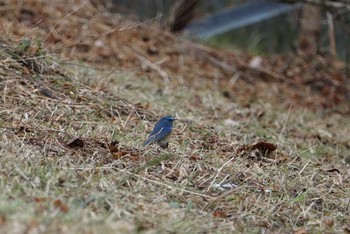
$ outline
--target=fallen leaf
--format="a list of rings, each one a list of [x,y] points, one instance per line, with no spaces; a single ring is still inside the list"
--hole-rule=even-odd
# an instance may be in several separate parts
[[[39,89],[39,92],[45,96],[53,99],[58,99],[54,92],[50,89],[43,86],[42,85]]]
[[[6,216],[2,215],[0,215],[0,226],[6,223]]]
[[[255,158],[259,160],[261,160],[262,156],[268,156],[269,154],[277,149],[277,146],[274,144],[263,141],[261,141],[251,145],[242,145],[237,148],[236,153],[239,154],[245,153],[243,154],[249,153],[250,155],[250,157]],[[281,160],[286,160],[283,158],[281,158]]]
[[[34,197],[34,202],[38,203],[43,202],[45,202],[47,199],[44,197]]]
[[[222,218],[226,219],[227,218],[227,214],[220,209],[216,209],[213,213],[213,216],[218,218]]]
[[[259,142],[254,144],[248,147],[249,149],[254,150],[254,149],[258,150],[261,154],[265,155],[274,151],[277,149],[277,146],[274,144],[262,141]]]
[[[57,199],[53,202],[53,206],[61,211],[61,212],[66,213],[69,211],[69,208],[66,204],[62,203],[63,202],[59,199]]]
[[[326,170],[326,172],[331,172],[329,173],[335,172],[339,174],[341,174],[341,173],[338,169],[334,168]]]
[[[190,157],[190,159],[196,161],[201,160],[201,157],[197,154],[192,154]]]
[[[114,153],[119,151],[119,141],[112,141],[109,145],[110,152],[113,154]]]
[[[82,139],[78,138],[72,140],[67,143],[67,146],[71,148],[80,148],[84,147],[84,141]]]
[[[333,227],[334,225],[334,219],[330,218],[326,219],[321,222],[326,226],[329,227]]]
[[[301,228],[296,230],[295,229],[294,234],[307,234],[308,233],[306,229],[305,228]]]
[[[139,157],[139,153],[137,149],[133,148],[129,148],[121,147],[118,146],[119,142],[117,141],[113,141],[115,142],[111,142],[111,143],[109,146],[110,151],[114,158],[118,159],[125,156],[129,158],[133,161],[138,161]]]

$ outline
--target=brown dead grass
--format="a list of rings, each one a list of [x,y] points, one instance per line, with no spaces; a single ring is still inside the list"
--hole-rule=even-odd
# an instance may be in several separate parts
[[[166,33],[162,34],[154,28],[126,22],[94,7],[88,3],[69,4],[29,1],[21,4],[11,2],[8,6],[15,12],[4,14],[10,23],[24,14],[30,14],[14,29],[3,26],[7,36],[33,36],[35,40],[1,42],[0,83],[0,128],[1,134],[0,155],[0,231],[5,232],[56,232],[60,233],[83,232],[101,233],[162,232],[194,233],[211,232],[217,233],[240,232],[338,232],[348,230],[349,200],[349,120],[335,111],[326,115],[321,111],[314,113],[300,107],[287,109],[289,95],[302,95],[295,89],[289,89],[290,94],[281,94],[281,103],[277,105],[272,96],[291,84],[269,80],[278,78],[273,72],[265,81],[255,81],[249,85],[249,80],[239,79],[227,87],[227,78],[235,74],[246,77],[263,77],[266,71],[251,70],[246,66],[239,67],[240,61],[231,54],[212,50],[182,41]],[[172,114],[178,117],[170,147],[164,150],[154,146],[144,149],[141,144],[157,119],[164,114]],[[83,63],[65,64],[47,52],[36,39],[55,37],[60,39],[53,44],[47,39],[45,48],[54,49],[66,57],[72,56],[96,64],[99,58],[105,70],[94,69]],[[170,49],[177,51],[171,61],[159,62],[161,57],[171,56],[160,46],[160,55],[148,54],[147,50],[140,48],[157,39],[174,45]],[[91,44],[117,26],[113,37],[103,42],[109,54],[105,58]],[[45,18],[44,25],[33,29],[33,15]],[[256,97],[242,101],[250,103],[245,108],[233,101],[247,98],[251,93],[256,93]],[[92,31],[81,37],[79,31],[84,22]],[[86,44],[86,52],[75,52],[81,43]],[[68,32],[72,34],[70,46],[64,47]],[[126,56],[118,62],[111,60],[118,53]],[[320,106],[317,92],[307,98],[317,97],[313,108]],[[148,41],[140,37],[143,33],[150,33]],[[127,26],[123,32],[134,32],[124,35],[119,29]],[[221,82],[226,85],[227,90],[222,90]],[[108,47],[113,41],[119,45]],[[169,69],[168,65],[175,65],[174,70]],[[16,30],[22,34],[15,35]]]
[[[264,100],[276,103],[286,103],[286,108],[290,105],[306,107],[315,110],[322,108],[335,108],[345,102],[346,86],[343,63],[326,56],[310,57],[304,54],[287,56],[273,56],[269,58],[263,58],[259,66],[252,66],[251,62],[258,57],[242,53],[214,50],[178,38],[155,26],[129,21],[115,14],[113,15],[99,6],[93,1],[37,1],[6,1],[0,9],[2,13],[1,28],[3,35],[21,39],[25,37],[42,40],[46,47],[50,50],[60,55],[62,59],[72,59],[87,62],[96,67],[107,69],[112,66],[124,70],[132,71],[141,76],[145,76],[156,82],[163,81],[167,83],[185,84],[195,87],[197,83],[207,82],[207,87],[217,86],[222,90],[223,94],[242,105],[247,105],[258,100]],[[338,110],[343,113],[348,111],[347,104]]]

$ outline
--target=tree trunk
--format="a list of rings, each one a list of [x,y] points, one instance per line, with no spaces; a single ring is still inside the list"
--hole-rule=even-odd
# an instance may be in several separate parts
[[[318,5],[305,4],[303,8],[303,19],[301,25],[301,30],[298,43],[299,51],[303,53],[308,56],[313,56],[317,53],[319,45],[319,43],[321,32],[321,7]]]
[[[171,12],[169,23],[170,28],[171,32],[175,32],[180,31],[188,24],[193,17],[194,15],[194,11],[199,0],[179,0],[174,4],[174,8]]]

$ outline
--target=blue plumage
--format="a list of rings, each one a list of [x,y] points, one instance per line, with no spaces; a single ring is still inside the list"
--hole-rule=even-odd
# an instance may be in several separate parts
[[[156,123],[156,124],[153,130],[150,134],[148,138],[144,143],[143,146],[146,146],[155,142],[157,142],[161,147],[166,148],[168,145],[168,141],[171,134],[173,125],[173,121],[176,119],[171,116],[166,116],[162,118]]]

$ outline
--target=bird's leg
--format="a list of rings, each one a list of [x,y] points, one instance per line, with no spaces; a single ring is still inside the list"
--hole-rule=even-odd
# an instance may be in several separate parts
[[[160,143],[159,141],[159,146],[160,146],[165,149],[166,148],[168,148],[169,144],[168,142],[164,143]]]

